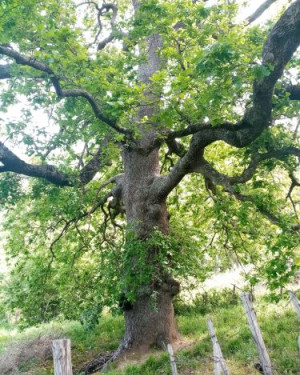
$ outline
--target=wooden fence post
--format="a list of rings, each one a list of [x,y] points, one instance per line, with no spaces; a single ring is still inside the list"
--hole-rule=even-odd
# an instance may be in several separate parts
[[[54,364],[54,375],[73,375],[72,371],[71,354],[71,343],[69,339],[61,339],[59,340],[53,340],[52,343],[53,358]]]
[[[265,375],[273,375],[272,366],[267,350],[265,346],[261,332],[259,327],[254,309],[248,293],[242,292],[241,297],[247,317],[248,321],[252,334],[254,340],[257,346],[259,354],[260,364],[262,367]]]
[[[299,319],[300,319],[300,304],[296,296],[293,292],[289,291],[290,298],[293,305],[297,314]],[[300,334],[298,337],[298,347],[300,351]]]
[[[176,363],[174,353],[173,348],[171,344],[169,344],[168,343],[167,348],[169,355],[172,372],[172,375],[178,375]]]
[[[298,300],[296,296],[293,292],[290,291],[289,293],[291,301],[294,307],[299,319],[300,319],[300,305]]]
[[[221,348],[217,339],[217,337],[214,329],[213,324],[210,318],[208,318],[207,321],[208,328],[211,338],[213,345],[213,351],[214,367],[214,371],[215,375],[221,375],[222,371],[225,375],[230,375],[228,370],[222,353]]]

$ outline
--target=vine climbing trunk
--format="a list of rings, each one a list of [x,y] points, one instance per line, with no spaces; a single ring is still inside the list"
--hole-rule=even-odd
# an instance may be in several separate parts
[[[156,290],[157,294],[156,305],[154,306],[150,296],[148,295],[139,296],[137,300],[133,304],[131,309],[125,311],[125,323],[126,331],[121,345],[123,349],[137,350],[141,352],[147,351],[151,345],[157,345],[161,347],[165,347],[169,343],[176,341],[179,336],[174,316],[174,311],[172,302],[173,294],[178,293],[178,285],[174,280],[174,285],[166,285],[166,289],[161,288]]]
[[[169,274],[160,270],[158,264],[147,285],[140,285],[133,302],[124,304],[125,326],[125,334],[120,349],[145,351],[153,344],[163,345],[178,339],[178,333],[174,315],[172,299],[179,291],[179,283],[172,278]],[[155,228],[165,234],[169,234],[169,218],[165,200],[159,200],[152,192],[153,182],[159,174],[159,159],[158,150],[156,149],[148,155],[143,155],[136,151],[125,150],[123,154],[124,174],[122,193],[129,230],[134,232],[135,238],[139,241],[146,241]],[[160,249],[156,247],[149,247],[146,255],[150,262],[155,262],[155,256],[159,253]],[[137,259],[132,257],[132,270]]]

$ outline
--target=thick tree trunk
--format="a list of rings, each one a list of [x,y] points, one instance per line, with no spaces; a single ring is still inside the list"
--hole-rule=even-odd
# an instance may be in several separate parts
[[[155,298],[149,295],[139,296],[131,308],[125,311],[125,325],[126,331],[121,345],[123,349],[137,350],[141,352],[147,351],[151,345],[157,345],[162,347],[177,340],[179,336],[174,316],[174,311],[172,301],[173,296],[178,293],[179,285],[174,280],[172,285],[168,285],[167,290],[159,289],[156,290]]]
[[[175,321],[172,300],[175,295],[179,292],[179,283],[170,277],[170,274],[161,273],[158,266],[157,274],[153,274],[151,280],[150,284],[141,286],[138,291],[134,303],[124,303],[125,325],[125,335],[119,350],[133,350],[145,351],[152,345],[157,344],[161,346],[174,341],[179,337]],[[123,193],[123,197],[129,230],[133,230],[139,240],[146,240],[154,229],[158,229],[167,235],[169,231],[169,219],[165,201],[158,201],[151,193],[151,187],[155,178],[159,173],[159,168],[158,149],[147,155],[143,155],[135,151],[126,150],[123,154],[124,170]],[[153,259],[154,253],[159,252],[159,248],[149,249],[149,260]]]
[[[158,230],[167,235],[169,231],[169,218],[165,200],[159,200],[151,190],[154,180],[160,174],[159,155],[158,148],[147,154],[138,150],[146,150],[156,137],[155,125],[153,122],[150,130],[141,120],[145,118],[152,119],[153,114],[157,111],[155,96],[152,92],[150,82],[154,73],[158,71],[161,65],[161,61],[157,52],[163,41],[158,34],[154,34],[147,38],[145,52],[147,56],[147,61],[141,64],[138,71],[138,78],[145,86],[145,102],[140,106],[135,119],[142,136],[138,143],[138,147],[125,149],[123,153],[124,177],[122,188],[122,194],[127,219],[128,229],[134,232],[139,240],[146,240],[154,230]],[[179,283],[170,276],[171,272],[162,271],[158,263],[155,271],[147,285],[141,285],[138,290],[134,302],[124,304],[125,324],[125,335],[118,352],[126,350],[140,350],[145,351],[153,344],[163,345],[172,342],[178,338],[178,333],[175,321],[172,300],[179,291]],[[160,250],[159,248],[149,249],[148,260],[152,263],[155,256]],[[139,0],[132,0],[134,11],[138,12]],[[136,260],[133,256],[132,263],[133,267]]]

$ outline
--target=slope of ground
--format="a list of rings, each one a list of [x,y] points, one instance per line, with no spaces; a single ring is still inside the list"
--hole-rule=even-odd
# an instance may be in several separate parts
[[[207,331],[206,320],[208,316],[212,318],[224,355],[231,373],[235,375],[244,374],[251,375],[259,374],[254,368],[254,364],[259,360],[240,300],[230,293],[202,294],[191,307],[181,304],[177,304],[178,316],[178,322],[182,338],[176,354],[179,375],[202,374],[206,375],[213,374],[212,351],[212,345]],[[4,330],[0,331],[0,373],[7,375],[23,374],[30,375],[53,375],[51,355],[41,344],[41,353],[37,354],[35,345],[35,357],[14,356],[14,352],[18,351],[25,346],[29,348],[40,339],[42,343],[50,337],[70,337],[72,341],[72,357],[74,368],[74,374],[78,375],[78,370],[84,363],[100,354],[104,354],[112,351],[116,348],[123,333],[123,322],[120,316],[113,317],[107,315],[101,319],[100,323],[93,332],[86,332],[80,324],[75,322],[56,322],[27,330],[21,333]],[[276,374],[285,375],[300,375],[300,360],[297,340],[300,330],[298,319],[288,300],[275,304],[255,300],[255,308],[263,334]],[[125,358],[121,363],[113,364],[107,375],[167,375],[171,373],[167,354],[154,348],[149,357],[145,358]],[[9,358],[19,362],[14,364],[11,371],[5,372],[1,367]]]

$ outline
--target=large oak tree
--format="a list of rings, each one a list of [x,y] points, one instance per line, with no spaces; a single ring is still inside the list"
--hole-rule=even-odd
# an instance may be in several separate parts
[[[260,29],[252,24],[274,1],[267,1],[247,20],[238,23],[236,16],[237,6],[234,2],[221,1],[213,6],[210,1],[174,0],[113,1],[37,0],[3,0],[0,7],[0,52],[3,62],[0,66],[0,77],[3,81],[2,110],[19,100],[24,109],[18,120],[3,123],[0,156],[3,189],[8,200],[19,201],[11,220],[22,217],[24,231],[14,232],[8,243],[13,248],[14,241],[33,252],[39,242],[48,256],[44,277],[53,277],[53,285],[58,282],[53,275],[59,262],[73,262],[84,253],[83,248],[92,247],[102,260],[101,266],[104,276],[85,282],[96,288],[114,267],[117,277],[105,282],[115,301],[118,290],[119,302],[124,311],[126,330],[118,351],[176,340],[178,334],[175,322],[172,301],[179,291],[179,282],[173,277],[189,255],[170,236],[168,204],[174,202],[174,190],[182,197],[176,201],[178,212],[191,192],[195,197],[192,210],[197,210],[200,223],[209,205],[217,215],[223,215],[223,228],[217,229],[213,239],[203,244],[205,251],[225,228],[228,237],[238,227],[249,226],[248,219],[257,220],[257,233],[264,217],[270,224],[270,230],[282,237],[281,243],[274,246],[271,262],[283,248],[295,248],[299,226],[295,211],[280,211],[272,183],[263,182],[274,171],[275,178],[290,179],[287,202],[296,211],[297,202],[292,199],[293,189],[299,185],[295,173],[300,155],[296,130],[289,127],[289,118],[297,116],[297,102],[300,98],[300,87],[291,83],[297,79],[299,66],[296,52],[300,42],[300,0],[292,1],[276,21]],[[115,232],[119,231],[125,220],[127,225],[125,245],[108,246]],[[31,124],[32,111],[42,109],[49,115],[49,124]],[[17,193],[15,185],[19,180],[15,174],[35,178],[19,186],[23,193]],[[24,194],[40,202],[31,212]],[[20,152],[8,146],[22,141],[25,145]],[[284,274],[284,261],[276,272]],[[93,269],[93,263],[86,258],[83,262]],[[63,242],[70,232],[75,234],[69,241]],[[38,232],[33,223],[35,219],[42,229]],[[26,224],[31,240],[27,242]],[[26,161],[20,156],[27,150]],[[65,250],[58,252],[62,242]]]

